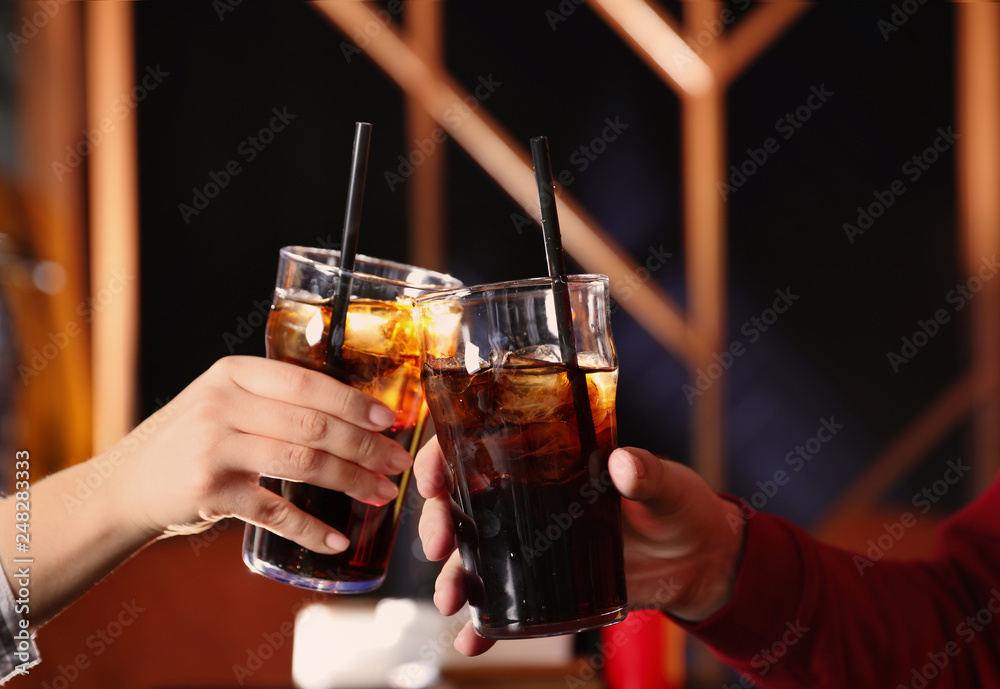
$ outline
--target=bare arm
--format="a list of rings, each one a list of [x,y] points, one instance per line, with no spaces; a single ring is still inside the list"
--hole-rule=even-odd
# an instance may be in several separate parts
[[[88,461],[48,477],[32,486],[30,512],[30,624],[36,629],[134,553],[158,537],[197,532],[226,517],[237,516],[324,554],[346,549],[347,538],[258,485],[259,474],[314,483],[374,504],[384,504],[399,491],[386,477],[410,466],[410,456],[397,444],[377,432],[391,425],[394,415],[379,402],[320,373],[276,361],[250,357],[230,357],[219,362],[117,444]],[[16,500],[10,497],[0,502],[0,563],[16,595],[20,564],[15,564]]]

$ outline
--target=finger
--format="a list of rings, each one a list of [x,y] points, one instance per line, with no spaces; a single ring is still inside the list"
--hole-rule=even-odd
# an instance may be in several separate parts
[[[284,362],[256,357],[235,356],[222,359],[213,368],[217,367],[237,385],[252,394],[322,411],[363,428],[381,431],[391,426],[396,420],[395,413],[384,404],[370,396],[325,374]]]
[[[316,449],[268,438],[240,433],[231,436],[227,441],[225,455],[230,458],[234,467],[248,474],[257,474],[307,483],[344,493],[353,498],[369,504],[382,505],[394,499],[398,493],[398,487],[386,477],[366,470],[356,463]]]
[[[326,452],[374,471],[391,475],[397,474],[409,468],[412,461],[408,452],[397,442],[377,432],[363,428],[331,414],[316,409],[262,397],[241,390],[229,396],[229,407],[221,412],[229,426],[244,433],[266,437]]]
[[[650,510],[660,516],[668,516],[675,513],[686,504],[686,494],[692,478],[697,479],[697,475],[685,466],[659,458],[645,450],[630,447],[615,449],[609,459],[609,472],[615,486],[625,498],[643,503]]]
[[[427,499],[423,506],[418,526],[418,531],[425,555],[430,561],[439,561],[450,555],[456,546],[454,525],[449,505],[450,499],[442,497]]]
[[[450,483],[448,479],[450,472],[447,466],[436,434],[419,450],[414,461],[414,473],[420,495],[428,499],[436,497],[440,494],[450,492]]]
[[[455,550],[446,562],[436,580],[433,600],[435,605],[443,615],[448,616],[456,614],[467,602],[465,587],[465,570],[459,553]]]
[[[472,621],[470,619],[458,634],[455,639],[454,646],[457,651],[466,656],[475,656],[484,653],[491,648],[497,641],[492,639],[486,639],[478,635],[475,631]]]
[[[268,530],[287,539],[291,540],[308,549],[323,554],[334,554],[346,550],[350,543],[345,536],[321,521],[305,513],[274,493],[260,486],[252,486],[244,499],[242,507],[232,511],[231,515]]]

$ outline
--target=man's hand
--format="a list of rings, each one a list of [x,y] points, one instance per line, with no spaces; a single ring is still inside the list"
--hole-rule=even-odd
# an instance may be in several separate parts
[[[625,566],[630,607],[659,609],[689,621],[702,621],[721,608],[731,597],[743,540],[743,521],[738,506],[716,495],[696,473],[682,465],[657,458],[650,453],[633,447],[614,450],[609,460],[609,471],[614,484],[624,497]],[[454,615],[465,603],[461,560],[457,552],[452,510],[458,509],[451,496],[455,481],[435,437],[419,452],[413,467],[419,491],[426,500],[418,529],[427,558],[435,561],[448,558],[437,581],[434,602],[444,615]],[[470,621],[455,639],[455,648],[465,655],[478,655],[495,643],[476,635]]]

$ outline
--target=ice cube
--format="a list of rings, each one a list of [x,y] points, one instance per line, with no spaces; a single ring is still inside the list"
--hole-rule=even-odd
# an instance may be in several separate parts
[[[474,363],[470,365],[470,360],[465,356],[460,354],[455,356],[442,357],[433,359],[425,364],[428,373],[434,375],[445,375],[451,378],[465,376],[467,377],[486,370],[490,368],[489,362],[477,357]]]
[[[416,357],[419,353],[419,346],[411,309],[408,304],[364,299],[358,299],[351,302],[348,308],[344,346],[350,349],[380,356],[386,356],[397,362],[405,357]]]
[[[581,368],[591,370],[604,370],[610,368],[606,356],[598,352],[590,351],[576,353],[578,364]]]
[[[463,357],[459,356],[443,357],[430,360],[425,365],[428,373],[434,375],[454,375],[465,369]]]
[[[329,317],[329,311],[320,305],[287,300],[281,300],[276,302],[271,313],[267,330],[267,342],[268,356],[287,361],[293,361],[301,365],[313,368],[322,368],[326,346],[324,334]]]
[[[590,405],[592,410],[595,427],[599,428],[609,414],[614,413],[618,370],[614,369],[588,373],[587,380]]]
[[[490,373],[487,362],[478,362],[488,367],[474,375],[467,374],[465,357],[457,356],[431,360],[424,365],[423,378],[427,401],[436,422],[440,426],[455,426],[458,432],[475,424],[481,426],[483,422],[483,414],[488,413],[492,406],[488,381]]]
[[[470,341],[464,342],[464,349],[463,364],[465,369],[468,374],[472,375],[488,367],[491,365],[479,356],[479,347]]]
[[[502,367],[510,353],[502,350],[491,350],[489,357],[489,365],[492,367]]]
[[[459,395],[465,391],[471,381],[471,377],[466,372],[464,357],[456,356],[434,359],[425,363],[423,369],[423,375],[432,389],[444,395]]]
[[[580,442],[575,424],[564,423],[553,423],[524,430],[524,440],[531,455],[531,465],[529,470],[533,480],[555,482],[564,481],[583,470],[583,461],[580,449]]]
[[[561,350],[558,345],[552,344],[543,344],[539,345],[533,345],[516,350],[513,355],[520,359],[526,359],[554,363],[558,363],[562,362]]]
[[[484,436],[481,442],[493,470],[519,484],[563,481],[583,470],[579,440],[574,426],[561,419],[551,419],[549,423],[539,423],[494,430]]]
[[[462,314],[458,307],[450,304],[431,304],[416,310],[415,317],[419,318],[424,340],[422,344],[430,358],[447,356],[455,352],[458,334],[461,326]]]
[[[506,354],[499,363],[494,363],[493,374],[498,406],[497,413],[499,419],[506,423],[525,424],[542,422],[559,415],[561,407],[571,402],[569,382],[565,368],[542,360],[523,357],[517,354]]]

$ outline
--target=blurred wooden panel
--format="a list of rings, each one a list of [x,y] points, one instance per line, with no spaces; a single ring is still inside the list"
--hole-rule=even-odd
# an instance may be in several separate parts
[[[414,161],[412,178],[406,188],[409,211],[409,257],[412,264],[435,270],[444,271],[446,267],[445,247],[445,201],[444,186],[447,136],[417,99],[408,96],[406,102],[406,145]],[[405,8],[406,32],[414,51],[428,64],[441,65],[443,52],[442,27],[443,4],[438,2],[409,3]]]
[[[725,178],[727,128],[725,108],[725,87],[713,78],[707,87],[695,93],[683,93],[681,101],[684,190],[684,233],[687,256],[685,261],[689,306],[687,318],[692,328],[701,333],[709,343],[709,348],[699,360],[688,362],[691,372],[713,363],[710,354],[725,350],[727,259],[727,208],[716,188],[717,180]],[[726,485],[725,430],[725,376],[692,401],[692,465],[713,489],[723,491]],[[684,20],[690,34],[698,27],[718,16],[720,5],[711,1],[684,4]]]
[[[90,325],[86,317],[88,277],[84,214],[85,162],[78,151],[85,150],[82,55],[82,4],[70,3],[59,8],[31,38],[18,46],[21,176],[15,183],[20,191],[20,212],[12,212],[11,230],[21,241],[20,249],[38,258],[53,261],[65,270],[65,285],[51,296],[38,291],[28,280],[9,284],[6,292],[19,334],[20,362],[15,386],[19,399],[18,447],[31,450],[34,478],[87,458],[91,455],[90,360]],[[14,12],[15,24],[22,27],[22,16],[32,17],[40,7],[34,2],[20,2]]]
[[[1000,5],[993,3],[960,3],[955,5],[956,21],[956,178],[960,240],[960,279],[980,280],[982,288],[970,302],[972,351],[978,375],[993,382],[1000,376],[1000,281],[979,277],[991,274],[990,259],[995,260],[1000,252],[1000,98]],[[1000,467],[1000,390],[994,389],[973,414],[974,471],[978,489],[982,490],[992,481]]]
[[[122,438],[134,426],[138,328],[138,174],[136,116],[121,95],[133,93],[137,86],[134,63],[132,2],[92,2],[86,4],[84,15],[87,118],[87,132],[97,132],[100,136],[88,158],[89,186],[91,295],[95,305],[92,326],[93,407],[94,453]],[[119,107],[126,108],[123,114],[116,113]]]
[[[887,490],[916,465],[919,461],[980,404],[996,394],[996,382],[982,376],[973,369],[939,394],[935,401],[921,413],[882,451],[870,460],[869,465],[833,503],[814,530],[823,540],[829,540],[831,534],[843,531],[843,524],[852,522],[868,513]]]

